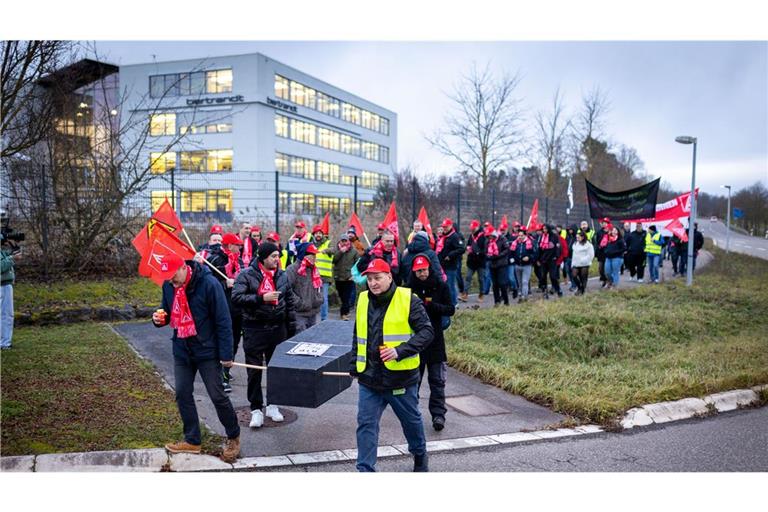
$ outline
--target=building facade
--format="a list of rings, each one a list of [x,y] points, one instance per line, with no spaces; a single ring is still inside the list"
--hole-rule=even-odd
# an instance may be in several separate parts
[[[156,209],[167,196],[185,222],[229,222],[235,219],[270,222],[278,212],[282,218],[323,214],[327,211],[344,213],[370,205],[380,184],[389,179],[396,168],[397,117],[395,113],[259,53],[246,55],[120,66],[120,80],[122,117],[145,117],[149,128],[145,156],[153,177],[137,204]]]

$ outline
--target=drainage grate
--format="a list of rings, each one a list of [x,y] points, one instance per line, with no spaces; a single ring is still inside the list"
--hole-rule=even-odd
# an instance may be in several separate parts
[[[487,401],[474,395],[466,395],[462,396],[447,397],[446,400],[447,405],[468,416],[487,416],[510,413],[510,411]]]

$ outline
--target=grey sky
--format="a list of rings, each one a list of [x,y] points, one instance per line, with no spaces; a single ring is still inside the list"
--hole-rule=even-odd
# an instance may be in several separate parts
[[[681,190],[690,188],[691,148],[674,143],[674,136],[684,134],[699,137],[697,184],[706,192],[721,194],[720,184],[733,184],[734,190],[761,180],[768,184],[768,42],[497,42],[493,43],[449,42],[347,42],[128,41],[97,43],[101,58],[117,64],[124,64],[260,52],[399,113],[398,166],[412,165],[421,173],[451,172],[456,166],[429,147],[422,134],[433,132],[440,125],[449,101],[444,94],[475,61],[481,64],[489,62],[495,70],[522,73],[519,92],[530,119],[536,110],[546,108],[557,86],[564,93],[567,107],[577,108],[582,92],[598,85],[609,93],[612,105],[605,130],[611,141],[635,147],[649,172]]]

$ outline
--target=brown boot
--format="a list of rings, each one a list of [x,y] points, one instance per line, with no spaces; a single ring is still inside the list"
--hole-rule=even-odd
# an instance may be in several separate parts
[[[188,443],[185,441],[179,441],[181,442],[169,443],[165,445],[166,450],[172,453],[182,453],[201,454],[201,445],[195,445]]]
[[[240,442],[239,437],[232,439],[228,439],[224,448],[221,458],[224,462],[231,463],[235,462],[240,453]]]
[[[479,295],[478,293],[478,297],[477,302],[479,303],[483,302],[484,295],[480,293]]]

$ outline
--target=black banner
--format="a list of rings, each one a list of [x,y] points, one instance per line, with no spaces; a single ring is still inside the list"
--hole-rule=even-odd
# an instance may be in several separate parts
[[[660,181],[660,177],[652,182],[633,189],[617,192],[608,192],[601,190],[585,179],[590,211],[591,218],[600,218],[607,217],[612,220],[628,220],[642,218],[651,218],[655,217],[656,204]]]

